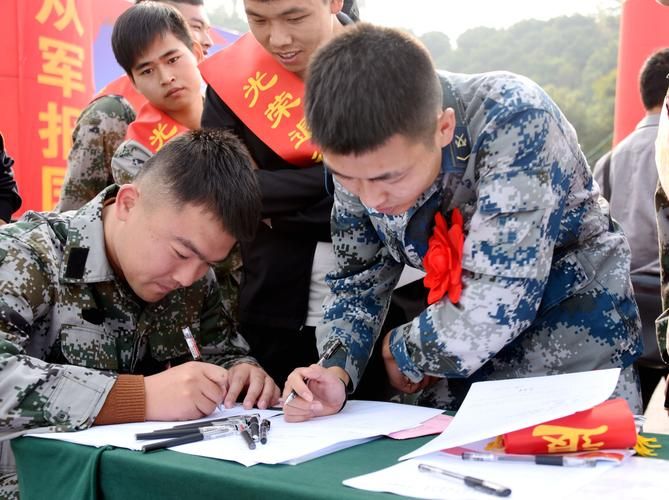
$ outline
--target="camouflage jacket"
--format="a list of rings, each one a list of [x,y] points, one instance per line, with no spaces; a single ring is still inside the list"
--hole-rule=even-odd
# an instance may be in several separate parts
[[[669,318],[669,200],[660,182],[655,195],[655,202],[657,214],[657,220],[661,277],[662,313],[656,320],[656,327],[657,339],[660,352],[662,358],[665,363],[669,364],[669,338],[668,334]]]
[[[120,185],[131,182],[137,176],[143,165],[153,154],[150,150],[138,142],[132,139],[126,139],[120,144],[115,152],[111,161],[111,169],[113,181]]]
[[[387,309],[389,297],[405,263],[421,270],[436,210],[448,214],[458,206],[464,217],[463,293],[457,305],[446,298],[426,308],[418,317],[390,332],[391,351],[402,373],[415,383],[427,374],[443,378],[423,394],[418,402],[449,408],[458,407],[470,384],[480,380],[552,374],[618,366],[627,367],[641,353],[640,324],[629,276],[630,250],[621,230],[613,225],[606,208],[598,203],[599,194],[572,126],[541,88],[527,79],[504,72],[475,75],[446,74],[441,80],[445,90],[445,105],[456,109],[457,125],[453,142],[443,150],[441,172],[436,180],[404,215],[388,216],[365,207],[359,199],[337,184],[332,219],[333,242],[338,266],[328,279],[332,291],[317,337],[326,339],[320,350],[339,337],[347,348],[325,365],[345,368],[355,386],[364,370]]]
[[[72,148],[68,157],[68,166],[56,211],[65,211],[79,208],[92,199],[102,190],[113,183],[111,166],[112,156],[125,137],[128,124],[135,120],[135,113],[129,103],[122,97],[114,95],[107,95],[94,100],[81,114],[74,129]]]
[[[176,290],[157,303],[146,304],[136,297],[127,284],[116,276],[106,256],[101,215],[103,202],[115,196],[116,186],[107,189],[78,211],[63,214],[28,212],[20,222],[0,228],[0,422],[0,431],[46,426],[69,430],[88,427],[99,411],[118,373],[150,375],[191,358],[181,330],[182,326],[190,326],[206,361],[226,367],[243,361],[255,362],[247,356],[248,344],[235,332],[234,323],[222,304],[222,296],[212,271],[190,287]]]

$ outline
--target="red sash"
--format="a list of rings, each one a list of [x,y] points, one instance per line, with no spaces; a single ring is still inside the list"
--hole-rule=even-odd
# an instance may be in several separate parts
[[[136,112],[147,102],[146,98],[138,92],[127,75],[123,75],[105,86],[98,94],[96,94],[93,100],[97,99],[106,95],[119,95],[125,98],[131,105]]]
[[[304,82],[293,73],[286,70],[259,44],[252,34],[248,33],[232,44],[206,60],[199,65],[200,71],[205,80],[250,130],[278,155],[289,163],[299,166],[308,167],[322,160],[322,155],[311,142],[311,135],[304,116]]]
[[[615,449],[630,448],[635,446],[637,439],[634,417],[626,401],[621,398],[606,401],[589,410],[578,412],[569,416],[524,429],[504,434],[504,448],[507,453],[526,454],[540,454],[567,453],[581,451],[596,451],[604,449]]]
[[[189,129],[171,118],[167,114],[156,108],[147,101],[140,109],[136,119],[129,126],[126,135],[126,139],[134,140],[148,149],[154,154],[160,150],[167,141],[185,132]]]

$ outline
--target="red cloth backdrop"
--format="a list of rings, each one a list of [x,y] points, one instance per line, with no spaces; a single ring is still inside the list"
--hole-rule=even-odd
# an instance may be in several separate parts
[[[79,114],[94,94],[92,45],[102,23],[110,23],[131,4],[125,0],[107,0],[93,2],[89,0],[2,0],[0,8],[0,36],[4,50],[0,70],[0,91],[2,110],[0,114],[0,129],[5,136],[7,149],[16,161],[15,173],[23,201],[23,209],[50,210],[58,200],[65,172],[67,155],[71,146],[72,129]]]

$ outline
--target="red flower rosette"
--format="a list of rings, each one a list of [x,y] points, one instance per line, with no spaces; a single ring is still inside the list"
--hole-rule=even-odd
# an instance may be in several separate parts
[[[459,301],[462,290],[462,284],[461,277],[464,240],[463,223],[463,216],[457,208],[452,211],[450,229],[442,214],[438,211],[435,215],[435,224],[433,233],[428,242],[428,250],[424,258],[423,263],[426,273],[423,284],[430,290],[428,294],[428,305],[440,301],[448,293],[449,300],[454,304]]]

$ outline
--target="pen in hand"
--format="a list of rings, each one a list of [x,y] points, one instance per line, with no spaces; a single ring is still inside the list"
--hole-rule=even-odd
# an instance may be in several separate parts
[[[421,463],[418,466],[419,471],[438,475],[444,477],[444,476],[462,480],[467,486],[489,494],[502,497],[508,497],[511,493],[511,489],[496,483],[473,477],[463,475],[430,465]]]
[[[334,355],[337,350],[343,346],[341,340],[337,339],[323,354],[317,363],[320,366],[322,366],[324,362]],[[293,388],[284,402],[284,406],[290,403],[298,395]],[[307,383],[309,379],[305,377],[304,382]]]
[[[194,361],[200,361],[202,360],[199,348],[191,331],[187,325],[182,328],[183,335]]]

